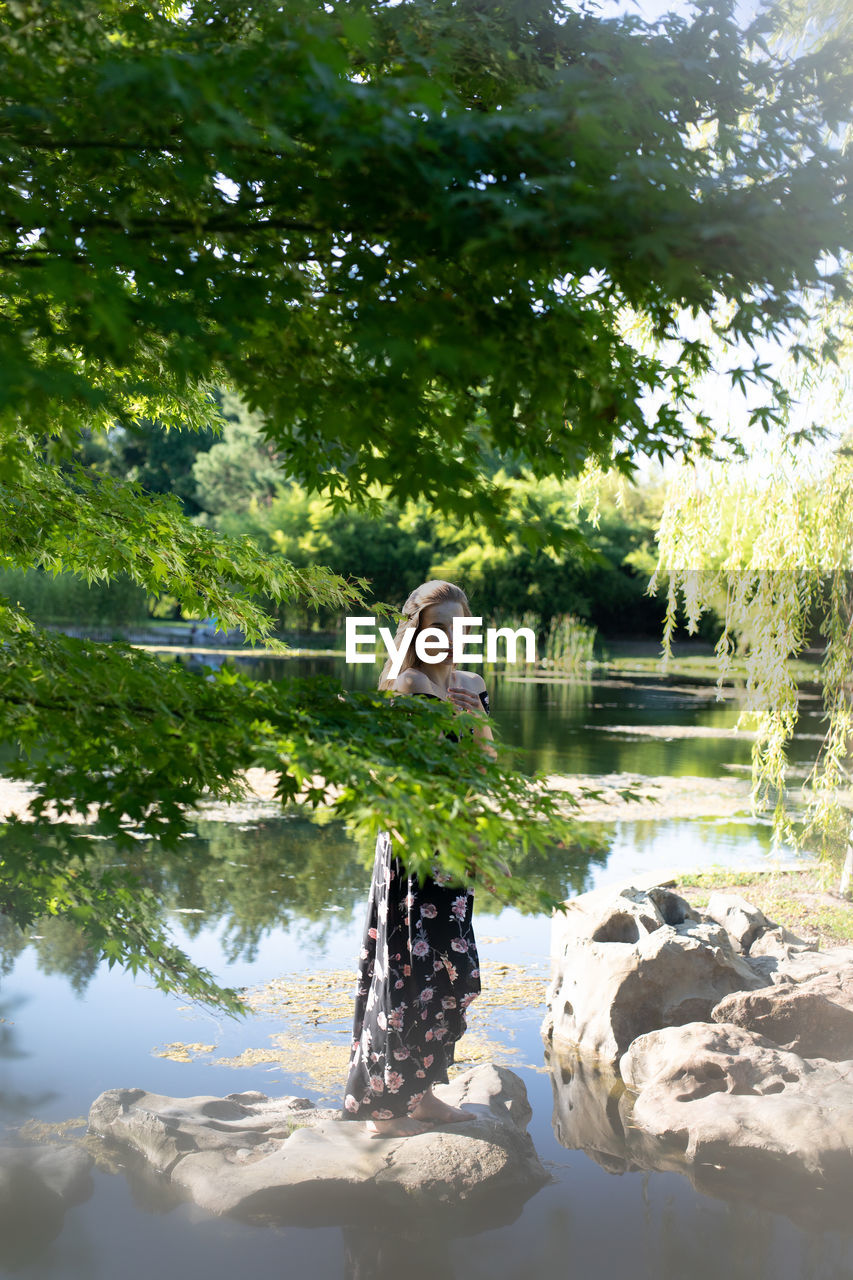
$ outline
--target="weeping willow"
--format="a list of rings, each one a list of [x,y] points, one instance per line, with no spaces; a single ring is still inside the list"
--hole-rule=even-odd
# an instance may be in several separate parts
[[[668,475],[654,553],[635,559],[636,568],[653,568],[646,592],[666,591],[667,604],[662,633],[662,670],[673,662],[672,641],[681,615],[688,634],[695,634],[706,610],[723,620],[716,647],[718,696],[735,669],[745,673],[745,690],[736,728],[754,730],[750,799],[753,814],[772,812],[773,848],[784,842],[801,851],[808,847],[820,855],[826,885],[840,875],[839,893],[853,898],[853,481],[853,422],[851,388],[853,365],[853,302],[847,301],[818,313],[804,311],[803,331],[782,357],[782,374],[791,394],[778,408],[774,443],[709,460],[694,450]],[[789,753],[798,720],[802,675],[792,661],[814,644],[823,655],[812,676],[820,684],[824,731],[813,763],[796,796]],[[590,463],[578,481],[577,503],[595,525],[602,494],[609,490],[619,502],[626,495],[626,479]],[[697,387],[697,399],[707,404],[719,391],[719,379]],[[644,343],[648,336],[637,329],[633,337]],[[717,335],[724,329],[725,316],[718,318]]]
[[[853,795],[851,769],[853,734],[853,425],[849,370],[853,365],[853,271],[849,260],[826,262],[827,271],[842,271],[851,285],[831,303],[804,296],[799,335],[793,334],[783,361],[784,394],[771,406],[755,408],[749,417],[777,440],[759,459],[746,448],[709,461],[697,451],[686,456],[667,484],[648,593],[666,587],[667,605],[662,637],[662,669],[672,663],[672,639],[681,611],[689,634],[696,633],[702,613],[711,610],[724,620],[716,647],[718,697],[736,665],[745,671],[745,695],[736,727],[754,729],[750,799],[754,815],[771,810],[774,848],[784,841],[796,849],[816,848],[828,881],[840,872],[839,892],[849,898],[853,887]],[[773,9],[773,38],[781,48],[801,44],[814,51],[833,39],[851,51],[850,70],[853,75],[853,9],[843,0],[784,0]],[[825,731],[797,801],[794,797],[789,753],[801,701],[797,668],[791,663],[808,647],[816,629],[823,657],[814,675],[820,684]],[[578,481],[577,503],[596,524],[601,494],[609,488],[624,499],[627,481],[590,463]],[[718,370],[733,352],[726,340],[729,319],[722,308],[698,341],[717,346]],[[644,317],[625,314],[626,335],[643,347],[655,345]],[[696,386],[698,404],[711,405],[720,395],[720,379]],[[853,127],[827,124],[842,149],[853,146]],[[743,370],[742,391],[748,395],[752,351]],[[693,333],[696,317],[683,317]]]
[[[682,466],[669,485],[658,534],[658,560],[647,590],[667,585],[667,608],[662,637],[663,667],[672,660],[671,642],[681,608],[688,633],[695,633],[703,610],[714,608],[725,620],[717,645],[718,691],[732,672],[735,657],[745,665],[746,694],[736,727],[754,729],[751,799],[753,814],[772,809],[774,846],[784,839],[796,848],[816,844],[828,874],[842,862],[841,892],[849,896],[853,865],[851,776],[853,661],[853,436],[850,432],[819,466],[811,465],[782,443],[758,476],[739,465]],[[816,677],[821,684],[825,732],[802,790],[802,807],[792,804],[788,752],[798,719],[799,681],[790,660],[801,656],[816,626],[821,637],[823,655]]]

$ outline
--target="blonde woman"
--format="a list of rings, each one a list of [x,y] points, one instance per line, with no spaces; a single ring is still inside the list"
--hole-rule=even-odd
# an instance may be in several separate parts
[[[440,1101],[433,1092],[434,1083],[447,1083],[456,1043],[466,1030],[465,1011],[480,991],[479,961],[472,926],[473,888],[453,887],[436,866],[431,876],[407,875],[393,848],[389,831],[379,831],[360,960],[350,1061],[343,1113],[344,1118],[364,1121],[373,1137],[415,1135],[438,1125],[469,1121],[473,1114]],[[484,718],[489,712],[489,699],[482,676],[454,669],[452,658],[452,618],[472,615],[464,591],[452,583],[434,579],[416,588],[406,601],[395,641],[398,650],[407,626],[417,628],[397,678],[389,679],[390,657],[383,670],[377,687],[405,694],[439,698]],[[422,664],[414,651],[417,632],[434,626],[448,635],[448,654],[438,662]],[[494,757],[493,736],[488,724],[478,722],[473,728],[486,753]]]

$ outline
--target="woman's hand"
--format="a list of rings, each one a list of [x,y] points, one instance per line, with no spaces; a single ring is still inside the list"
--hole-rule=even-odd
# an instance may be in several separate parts
[[[455,711],[470,712],[479,716],[481,720],[488,721],[488,716],[486,710],[481,701],[479,695],[463,687],[451,684],[448,688],[449,699],[452,703]],[[471,727],[475,737],[479,740],[484,752],[491,761],[497,759],[497,753],[491,743],[493,739],[491,730],[487,724],[479,724]],[[480,772],[486,773],[485,766],[476,765]]]
[[[471,711],[485,717],[486,713],[478,695],[461,686],[451,684],[448,688],[449,698],[458,709],[464,711]]]

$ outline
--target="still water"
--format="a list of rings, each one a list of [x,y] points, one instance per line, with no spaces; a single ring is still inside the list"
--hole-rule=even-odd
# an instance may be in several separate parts
[[[402,1234],[392,1220],[382,1232],[349,1227],[251,1227],[173,1200],[156,1182],[93,1169],[90,1195],[51,1226],[34,1221],[6,1224],[0,1240],[0,1264],[8,1274],[49,1280],[194,1275],[312,1276],[314,1280],[395,1276],[511,1280],[533,1276],[709,1278],[849,1280],[853,1273],[853,1234],[777,1211],[772,1194],[718,1198],[703,1194],[679,1173],[611,1172],[586,1153],[560,1145],[553,1129],[554,1089],[539,1033],[544,1006],[506,1013],[495,1035],[507,1050],[504,1061],[523,1078],[534,1113],[529,1132],[554,1180],[525,1203],[514,1220],[452,1237],[429,1231]],[[97,963],[75,930],[55,920],[36,937],[0,936],[0,1142],[18,1142],[18,1127],[32,1118],[45,1124],[84,1119],[94,1098],[107,1088],[135,1087],[176,1097],[250,1090],[306,1096],[323,1105],[338,1105],[339,1096],[274,1063],[229,1068],[213,1061],[268,1042],[278,1025],[261,1014],[235,1021],[157,991],[149,981]],[[139,871],[160,896],[176,941],[225,986],[254,986],[285,974],[355,969],[372,850],[358,849],[336,822],[317,828],[300,816],[245,816],[239,821],[199,821],[179,853],[166,853],[149,843],[139,852]],[[494,720],[505,740],[528,753],[529,767],[564,772],[717,776],[749,762],[750,742],[741,739],[637,737],[630,726],[730,726],[736,717],[735,703],[715,703],[712,690],[679,682],[680,692],[642,676],[635,681],[532,685],[498,678],[490,682]],[[550,872],[567,894],[659,868],[761,864],[769,847],[768,828],[761,822],[663,819],[598,823],[588,847],[565,853],[565,864]],[[543,998],[548,966],[550,921],[508,909],[494,912],[484,896],[474,920],[484,961],[508,961],[542,977]],[[215,1050],[181,1063],[156,1054],[173,1041],[215,1045]],[[318,659],[300,665],[299,674],[338,672],[349,685],[341,666]],[[271,663],[250,672],[260,678],[281,679],[282,666]],[[795,758],[807,762],[815,741],[802,737]],[[813,716],[800,722],[806,734],[817,730]],[[345,1041],[348,1029],[342,1025],[331,1032]]]

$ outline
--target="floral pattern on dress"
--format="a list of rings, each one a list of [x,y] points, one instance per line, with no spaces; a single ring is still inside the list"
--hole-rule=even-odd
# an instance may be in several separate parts
[[[479,961],[472,923],[474,890],[461,890],[436,864],[422,884],[416,874],[407,875],[394,850],[390,833],[382,829],[377,836],[374,866],[359,962],[350,1060],[342,1116],[358,1120],[379,1120],[405,1116],[432,1084],[447,1082],[457,1043],[466,1030],[466,1009],[481,991]],[[487,714],[490,702],[485,690],[479,694]]]

